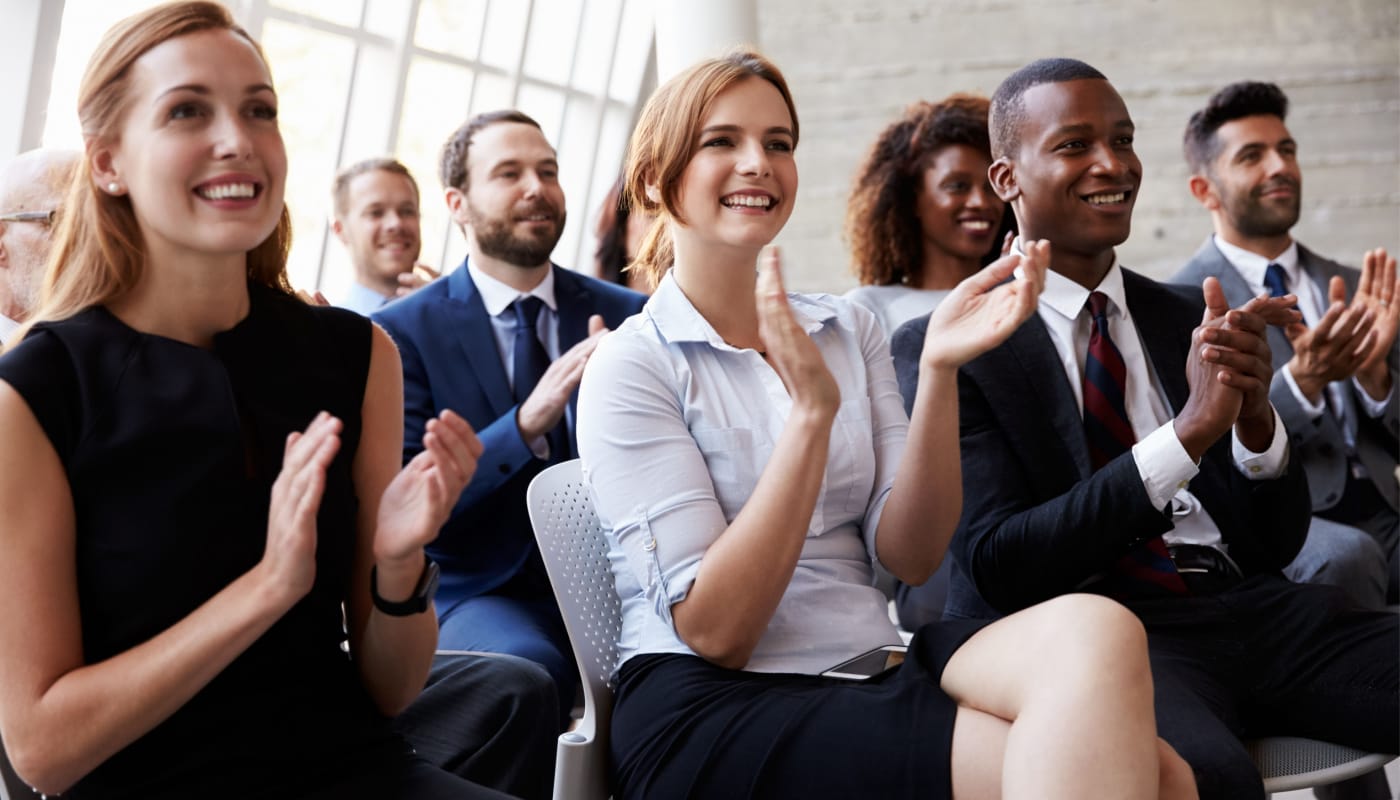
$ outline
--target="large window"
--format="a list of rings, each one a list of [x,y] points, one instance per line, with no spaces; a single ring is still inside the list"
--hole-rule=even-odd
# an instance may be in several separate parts
[[[280,97],[280,119],[290,161],[287,197],[296,233],[289,266],[293,283],[300,288],[320,288],[333,299],[351,283],[349,259],[329,231],[330,184],[338,167],[369,157],[393,155],[414,172],[423,192],[423,261],[446,270],[460,262],[465,250],[461,235],[450,225],[437,176],[437,152],[450,133],[473,113],[515,106],[538,120],[559,152],[570,221],[553,256],[558,263],[585,271],[591,267],[597,208],[616,178],[637,106],[652,77],[652,12],[649,0],[227,0],[228,6],[266,50]],[[103,31],[119,18],[153,4],[150,0],[65,0],[59,53],[89,53]],[[79,146],[74,100],[85,58],[64,58],[56,62],[43,143],[52,146]]]

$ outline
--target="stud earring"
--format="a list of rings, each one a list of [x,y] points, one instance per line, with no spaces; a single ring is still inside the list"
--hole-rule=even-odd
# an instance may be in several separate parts
[[[114,181],[107,184],[107,190],[112,194],[117,194],[120,189],[120,184]]]

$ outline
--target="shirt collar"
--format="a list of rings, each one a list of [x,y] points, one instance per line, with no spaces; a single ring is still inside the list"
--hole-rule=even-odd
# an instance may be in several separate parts
[[[7,337],[20,326],[19,322],[11,319],[0,313],[0,345],[3,345],[3,340]]]
[[[470,259],[467,259],[466,267],[488,313],[494,317],[500,315],[510,308],[519,298],[526,296],[538,297],[553,311],[557,311],[557,307],[554,286],[554,271],[553,266],[545,273],[545,277],[528,293],[522,293],[516,289],[475,268]]]
[[[663,337],[670,343],[693,341],[707,343],[719,350],[739,351],[723,340],[694,306],[677,284],[671,271],[667,271],[645,308],[645,312]],[[837,316],[835,305],[791,291],[787,295],[795,320],[810,335],[823,327],[827,321]]]
[[[1297,242],[1292,239],[1284,251],[1274,258],[1270,259],[1231,244],[1218,236],[1214,236],[1213,241],[1227,261],[1232,264],[1251,287],[1257,291],[1262,290],[1265,285],[1264,278],[1267,266],[1272,263],[1277,263],[1283,268],[1289,288],[1299,286],[1300,273]]]
[[[342,307],[352,310],[366,316],[384,306],[391,298],[384,295],[375,290],[356,281],[352,283],[346,294]]]
[[[1092,291],[1103,292],[1109,299],[1108,315],[1112,317],[1115,313],[1127,317],[1127,306],[1121,266],[1115,254],[1113,262],[1098,286],[1091,290],[1051,269],[1047,270],[1045,284],[1039,300],[1041,307],[1048,307],[1065,318],[1072,321],[1078,318],[1085,306]],[[1013,252],[1024,255],[1019,237],[1013,242]]]

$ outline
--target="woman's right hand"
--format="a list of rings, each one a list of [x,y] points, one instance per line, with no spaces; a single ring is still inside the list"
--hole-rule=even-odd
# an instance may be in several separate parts
[[[932,368],[954,369],[1002,343],[1036,310],[1050,261],[1050,242],[1043,240],[1024,243],[1025,255],[1006,255],[961,282],[934,311],[929,319],[921,359],[923,364]],[[1020,275],[1007,281],[1019,269]]]
[[[315,556],[317,541],[316,520],[325,485],[326,471],[339,448],[342,422],[323,410],[303,432],[290,434],[285,445],[283,464],[272,489],[265,552],[259,567],[266,573],[270,584],[289,608],[311,591],[315,576]]]
[[[808,334],[797,322],[789,305],[780,270],[780,255],[777,247],[768,247],[760,257],[759,272],[755,292],[759,323],[759,335],[764,347],[767,361],[779,375],[793,400],[794,405],[834,416],[840,404],[839,389],[819,350]]]

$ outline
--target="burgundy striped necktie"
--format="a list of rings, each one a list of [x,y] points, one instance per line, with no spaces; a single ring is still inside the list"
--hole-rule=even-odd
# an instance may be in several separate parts
[[[1119,350],[1112,341],[1107,316],[1108,298],[1103,292],[1093,291],[1087,303],[1092,319],[1092,329],[1087,352],[1083,385],[1084,425],[1093,470],[1097,470],[1115,458],[1131,450],[1136,441],[1125,407],[1126,367]],[[1166,592],[1184,594],[1188,591],[1169,556],[1162,536],[1155,536],[1119,558],[1104,581],[1105,587],[1112,596],[1121,597]]]

